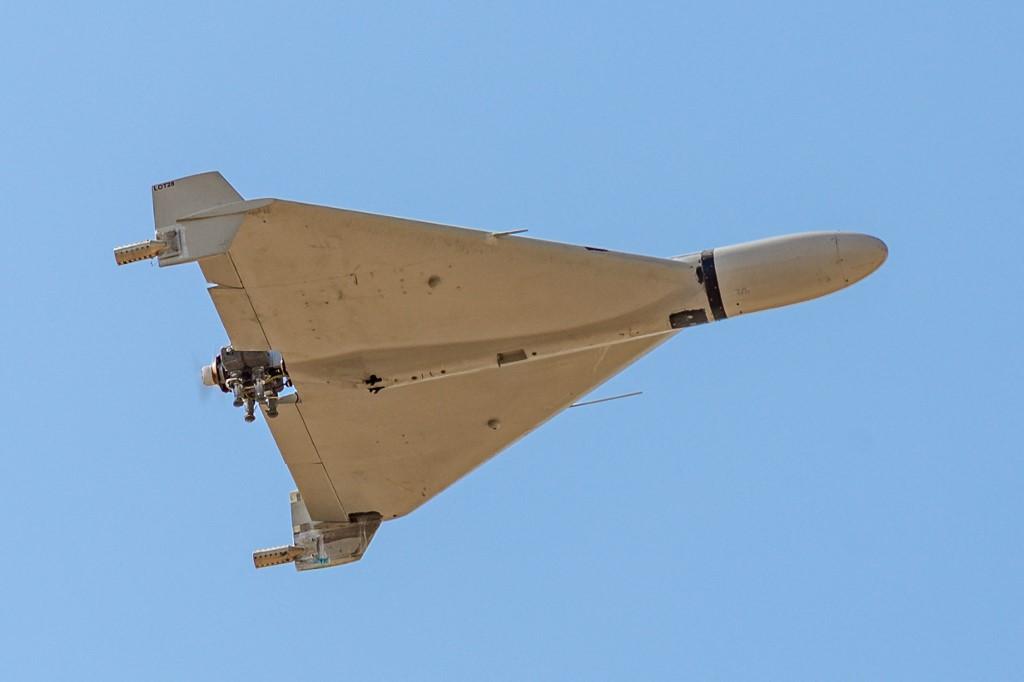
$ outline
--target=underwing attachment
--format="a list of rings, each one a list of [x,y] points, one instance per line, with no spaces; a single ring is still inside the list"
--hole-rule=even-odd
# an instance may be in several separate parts
[[[672,329],[678,329],[708,323],[708,318],[704,309],[691,309],[672,313],[669,317],[670,325]]]
[[[174,255],[178,254],[177,236],[176,232],[171,231],[164,235],[164,238],[138,242],[115,248],[114,255],[117,265],[124,265],[139,261],[151,259],[166,255]]]

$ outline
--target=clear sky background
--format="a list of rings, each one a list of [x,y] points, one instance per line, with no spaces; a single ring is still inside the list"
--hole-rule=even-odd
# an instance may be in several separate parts
[[[1021,442],[1022,228],[1024,224],[1024,10],[1020,3],[448,3],[303,3],[303,7],[198,2],[99,4],[0,4],[0,304],[6,380],[0,463],[0,677],[7,679],[1007,679],[1024,677],[1024,467]],[[808,304],[688,330],[595,393],[643,390],[644,396],[565,413],[409,516],[384,525],[359,564],[314,573],[252,569],[252,549],[289,542],[289,475],[262,420],[250,427],[220,394],[200,395],[197,369],[226,339],[196,266],[115,268],[110,248],[151,236],[150,184],[210,169],[220,170],[245,197],[273,196],[498,230],[528,227],[531,236],[666,256],[793,231],[843,228],[877,234],[889,243],[890,259],[878,273],[850,289]]]

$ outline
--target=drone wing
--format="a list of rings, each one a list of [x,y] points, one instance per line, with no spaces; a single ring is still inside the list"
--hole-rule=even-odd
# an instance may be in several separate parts
[[[674,331],[668,312],[695,306],[680,297],[695,273],[689,264],[390,217],[270,199],[242,201],[218,173],[177,180],[169,190],[153,190],[159,219],[160,265],[198,261],[209,284],[211,296],[235,349],[280,351],[298,396],[280,404],[278,418],[267,420],[313,520],[342,524],[361,514],[374,513],[386,520],[408,513],[667,338]],[[209,206],[199,210],[192,185],[201,187]],[[172,204],[190,196],[184,215]]]

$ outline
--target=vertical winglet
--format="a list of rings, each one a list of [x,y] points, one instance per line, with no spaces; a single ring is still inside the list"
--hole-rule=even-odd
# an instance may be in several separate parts
[[[152,188],[152,197],[155,226],[157,230],[172,225],[180,218],[219,206],[242,201],[242,197],[224,178],[219,172],[213,171],[156,184]]]
[[[355,562],[361,558],[382,521],[381,515],[375,512],[352,514],[346,522],[320,522],[312,519],[299,492],[294,490],[290,495],[294,544],[257,550],[253,554],[254,567],[261,568],[293,562],[297,570],[302,571],[330,567]]]

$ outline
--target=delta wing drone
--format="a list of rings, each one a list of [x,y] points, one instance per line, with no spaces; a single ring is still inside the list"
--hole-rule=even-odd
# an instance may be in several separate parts
[[[298,489],[291,494],[293,544],[253,553],[256,568],[292,562],[301,571],[360,560],[381,522],[405,515],[682,329],[811,299],[842,289],[874,272],[888,256],[884,242],[864,234],[830,232],[803,233],[712,249],[673,258],[655,258],[274,199],[244,200],[218,172],[209,172],[154,185],[155,239],[114,249],[118,265],[154,258],[163,266],[197,262],[210,286],[208,290],[230,341],[201,373],[204,383],[228,393],[249,422],[261,410]]]

